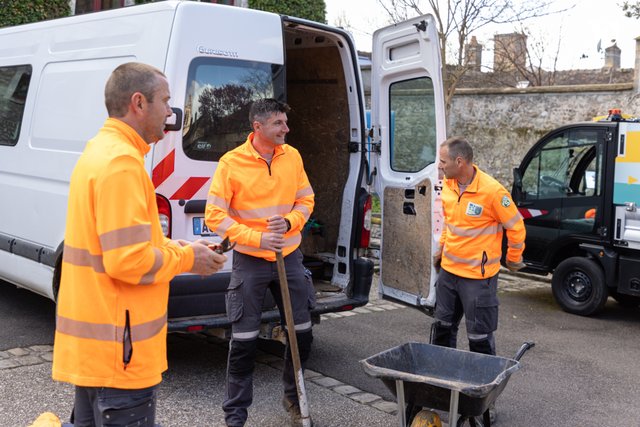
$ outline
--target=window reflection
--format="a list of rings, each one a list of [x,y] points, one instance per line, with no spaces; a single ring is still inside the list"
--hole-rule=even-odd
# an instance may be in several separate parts
[[[267,97],[283,99],[283,66],[255,62],[213,58],[198,58],[192,62],[189,71],[188,85],[186,95],[183,134],[183,150],[188,157],[198,160],[216,161],[226,152],[242,144],[251,130],[248,118],[249,108],[254,100]]]
[[[389,124],[390,134],[391,168],[396,171],[407,172],[416,172],[435,162],[437,142],[434,91],[432,80],[426,76],[420,78],[393,83],[390,87],[390,111]]]

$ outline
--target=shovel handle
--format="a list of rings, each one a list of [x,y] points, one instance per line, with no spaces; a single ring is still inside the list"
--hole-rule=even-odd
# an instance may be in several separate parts
[[[300,410],[302,418],[302,423],[303,427],[311,427],[311,419],[309,414],[309,410],[303,373],[300,359],[294,320],[284,260],[283,256],[281,252],[276,252],[276,263],[279,277],[282,300],[284,308],[290,350],[292,359]]]

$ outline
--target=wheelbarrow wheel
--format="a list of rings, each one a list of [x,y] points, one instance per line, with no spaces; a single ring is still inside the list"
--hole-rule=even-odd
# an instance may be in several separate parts
[[[417,413],[409,427],[442,427],[441,419],[437,413],[429,410],[424,409]]]

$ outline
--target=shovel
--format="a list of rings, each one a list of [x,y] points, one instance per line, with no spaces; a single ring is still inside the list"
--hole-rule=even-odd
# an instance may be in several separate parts
[[[303,374],[300,360],[297,339],[295,329],[286,272],[283,257],[281,252],[276,252],[276,260],[282,298],[284,309],[290,348],[293,365],[300,410],[302,418],[302,423],[303,427],[311,427],[311,419],[310,417]]]

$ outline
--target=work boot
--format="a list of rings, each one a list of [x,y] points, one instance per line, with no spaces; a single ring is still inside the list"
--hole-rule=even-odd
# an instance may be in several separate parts
[[[297,402],[295,403],[285,396],[282,401],[283,406],[286,411],[290,414],[291,420],[291,427],[303,427],[303,421],[299,405]],[[310,418],[310,426],[313,427],[313,422]]]

